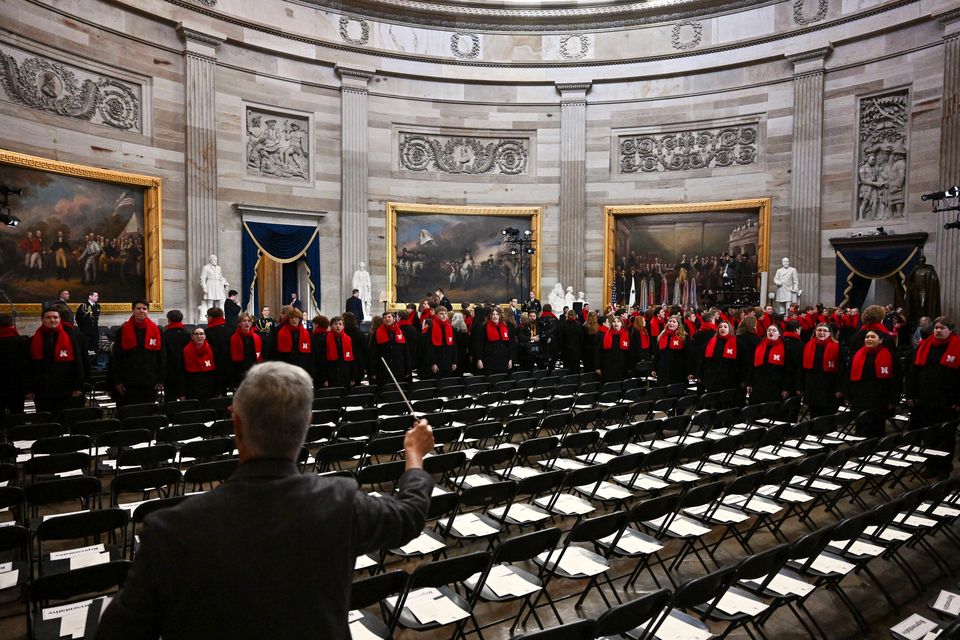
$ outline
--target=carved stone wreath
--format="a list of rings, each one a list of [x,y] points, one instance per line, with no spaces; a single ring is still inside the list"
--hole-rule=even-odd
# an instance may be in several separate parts
[[[480,54],[480,37],[476,34],[452,33],[450,39],[450,45],[453,55],[458,58],[465,59],[476,59]],[[470,38],[470,47],[468,51],[464,51],[460,46],[460,38]]]
[[[672,29],[671,40],[672,46],[676,49],[683,50],[687,50],[695,48],[701,43],[703,28],[702,23],[695,21],[686,21],[675,24]],[[682,28],[689,25],[693,30],[693,38],[685,42],[681,41],[681,36]]]
[[[806,25],[818,22],[826,16],[828,8],[828,0],[818,0],[817,12],[814,15],[809,17],[805,16],[804,11],[806,0],[794,0],[793,5],[793,15],[795,23],[799,25]]]
[[[352,19],[342,15],[339,20],[339,33],[342,39],[350,44],[359,45],[364,45],[368,43],[369,39],[369,25],[367,21],[360,19]],[[359,38],[354,38],[350,36],[349,30],[349,26],[352,21],[359,23],[361,28],[361,34]]]
[[[445,138],[413,134],[401,134],[399,149],[399,159],[400,167],[409,171],[478,175],[488,174],[517,175],[526,173],[528,158],[528,141],[517,139],[508,139],[489,141],[478,138],[456,137]]]
[[[753,164],[757,162],[758,123],[712,129],[632,136],[620,138],[619,155],[620,173],[679,171]]]
[[[140,99],[129,86],[111,78],[87,79],[80,82],[75,73],[64,65],[41,57],[29,57],[18,64],[14,57],[0,50],[0,81],[7,95],[11,100],[35,109],[46,111],[85,121],[93,121],[98,114],[102,124],[121,130],[141,131]]]
[[[206,6],[211,7],[212,7],[216,6],[217,2],[217,0],[197,0],[202,4]]]
[[[560,54],[563,58],[573,60],[585,58],[589,50],[589,40],[586,34],[569,34],[561,37],[559,47]],[[575,38],[579,41],[579,50],[575,51],[570,51],[569,47],[570,41]]]

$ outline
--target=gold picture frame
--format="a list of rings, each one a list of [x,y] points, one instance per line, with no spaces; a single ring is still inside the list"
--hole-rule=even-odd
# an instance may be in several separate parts
[[[539,299],[540,293],[541,251],[541,225],[542,207],[525,206],[505,207],[486,207],[421,204],[387,202],[386,210],[387,281],[386,286],[387,305],[391,309],[403,308],[407,303],[419,303],[419,299],[403,299],[403,295],[398,295],[398,260],[400,235],[404,235],[404,229],[398,235],[398,220],[406,216],[437,216],[435,223],[443,227],[463,216],[486,217],[491,219],[486,227],[499,229],[513,220],[522,220],[528,223],[535,252],[530,261],[529,272],[522,273],[526,290],[533,290]],[[505,300],[475,299],[456,299],[450,296],[446,285],[441,286],[454,303],[471,302],[476,303],[493,302],[505,304],[520,291],[519,281],[513,290],[504,284],[504,292],[509,293]],[[406,285],[400,284],[400,289],[404,289]]]
[[[86,289],[96,289],[101,293],[101,312],[129,312],[134,299],[142,297],[149,301],[151,311],[163,311],[162,230],[162,178],[58,161],[7,150],[0,149],[0,183],[19,178],[28,184],[6,184],[13,188],[24,187],[23,197],[9,200],[12,215],[22,218],[20,226],[0,234],[0,243],[22,242],[28,228],[48,223],[56,213],[58,228],[67,231],[70,242],[75,250],[67,253],[61,277],[47,278],[46,300],[56,297],[58,288],[69,288],[74,295],[71,306],[85,300]],[[113,206],[114,225],[126,215],[128,222],[119,235],[134,237],[127,243],[133,256],[142,249],[142,266],[135,260],[116,258],[115,269],[123,270],[123,286],[113,286],[108,282],[76,283],[78,246],[83,243],[84,233],[96,222],[83,217],[93,211],[101,216]],[[86,206],[67,209],[67,204],[75,204],[81,199],[69,196],[84,195],[70,190],[79,188],[103,195],[120,193],[115,202],[80,202]],[[14,288],[10,297],[20,313],[39,315],[43,301],[17,299],[23,293]],[[48,244],[43,248],[48,265],[35,271],[48,276],[52,270],[60,271],[60,263]],[[52,208],[50,219],[42,219],[35,215],[17,215],[32,208],[62,203],[61,207]],[[21,253],[14,253],[21,261],[11,266],[22,268],[26,266]],[[142,238],[136,238],[136,229],[138,220],[142,220]],[[142,296],[137,272],[142,268],[143,281]],[[11,305],[3,301],[0,310],[11,312]],[[52,185],[60,187],[56,192],[46,193],[45,189]],[[49,176],[71,178],[58,183]],[[79,265],[81,280],[86,277],[85,268]],[[111,291],[128,294],[111,296]],[[128,279],[132,267],[135,278]],[[50,243],[52,234],[43,240]],[[38,286],[46,286],[43,280]]]
[[[758,232],[757,263],[758,272],[763,272],[768,268],[770,247],[770,221],[772,206],[772,198],[752,198],[712,202],[684,203],[645,205],[613,205],[604,207],[603,288],[603,306],[610,305],[612,298],[612,283],[615,276],[616,262],[616,242],[617,220],[627,217],[690,214],[701,214],[719,212],[744,212],[755,211],[757,216]],[[762,298],[766,292],[760,291]]]

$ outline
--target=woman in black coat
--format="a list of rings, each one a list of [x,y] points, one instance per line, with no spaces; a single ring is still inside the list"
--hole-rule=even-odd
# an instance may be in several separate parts
[[[48,308],[42,313],[41,326],[28,343],[27,371],[12,372],[16,377],[25,376],[26,382],[27,399],[34,400],[37,411],[56,413],[61,410],[82,404],[83,369],[81,360],[84,356],[77,336],[64,328],[59,311],[55,308]]]
[[[323,387],[337,387],[350,388],[356,376],[357,361],[354,341],[344,330],[344,323],[342,317],[336,316],[330,319],[330,330],[325,334],[324,345],[323,370],[319,373]]]
[[[597,342],[597,348],[595,360],[597,364],[596,372],[604,383],[609,382],[621,382],[631,375],[634,364],[634,357],[628,332],[624,329],[622,321],[619,316],[611,316],[611,327],[601,335]]]
[[[784,344],[779,327],[772,323],[766,330],[766,339],[760,342],[753,353],[753,367],[748,378],[747,392],[750,396],[750,404],[756,404],[778,401],[785,399],[795,392],[798,363],[789,348]]]
[[[448,318],[449,312],[445,307],[441,306],[436,309],[436,314],[425,322],[420,341],[423,358],[421,370],[423,377],[443,378],[452,376],[457,372],[459,363],[457,348],[456,332]]]
[[[814,329],[813,338],[805,344],[802,356],[799,387],[811,418],[836,413],[842,393],[843,381],[843,356],[839,342],[834,339],[830,325],[826,323],[820,323]]]
[[[383,323],[373,332],[370,342],[370,364],[369,371],[371,383],[381,387],[392,384],[391,372],[398,382],[408,381],[412,374],[412,364],[406,336],[403,330],[396,322],[392,313],[386,313],[382,315]],[[390,372],[386,371],[389,365]]]
[[[581,356],[585,372],[597,369],[595,359],[596,355],[597,341],[601,336],[597,311],[589,311],[587,318],[581,329]]]
[[[490,313],[489,318],[484,324],[474,327],[477,337],[478,348],[475,362],[478,374],[489,375],[509,372],[513,365],[514,353],[514,344],[509,327],[502,320],[500,310],[495,308]]]
[[[242,381],[246,373],[252,366],[265,360],[265,340],[255,331],[253,317],[248,313],[244,312],[239,315],[237,328],[231,336],[229,343],[230,363],[229,367],[230,373],[230,386],[234,388],[238,387]],[[311,348],[315,354],[317,348],[313,344]]]
[[[206,338],[205,331],[202,327],[194,327],[191,336],[191,342],[184,347],[182,360],[181,381],[178,387],[183,391],[181,398],[197,399],[203,402],[221,394],[222,367],[226,363],[217,362],[211,345]]]
[[[637,362],[651,362],[653,358],[653,341],[647,330],[645,318],[641,315],[635,317],[629,332],[635,360]]]
[[[559,347],[560,358],[565,369],[573,373],[579,373],[581,364],[582,350],[582,332],[581,325],[577,321],[575,311],[569,310],[566,315],[564,320],[560,322],[557,332]]]
[[[658,386],[663,386],[687,382],[691,375],[690,367],[691,363],[691,351],[689,341],[678,315],[673,315],[667,319],[665,327],[658,337],[653,356],[653,368],[652,375],[656,377]]]
[[[705,392],[714,392],[732,389],[740,389],[742,385],[743,371],[743,359],[740,353],[737,339],[733,332],[729,322],[722,320],[717,324],[716,334],[707,340],[699,361],[698,377]]]
[[[301,367],[312,377],[314,373],[313,368],[312,343],[310,335],[302,323],[302,312],[294,308],[289,308],[282,323],[274,330],[270,334],[271,339],[269,351],[271,360],[279,361]]]
[[[853,355],[847,379],[847,396],[852,412],[855,417],[866,411],[876,411],[874,419],[865,421],[861,420],[856,423],[856,435],[864,437],[882,437],[885,433],[886,418],[892,414],[898,403],[901,389],[901,381],[897,357],[884,342],[880,331],[868,330],[864,335],[864,345]]]

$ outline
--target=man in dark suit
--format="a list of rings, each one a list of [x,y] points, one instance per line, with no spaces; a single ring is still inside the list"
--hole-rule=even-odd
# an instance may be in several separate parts
[[[241,307],[237,301],[238,293],[236,290],[229,290],[227,298],[224,303],[224,316],[229,333],[232,334],[237,328],[240,314],[242,310]]]
[[[433,433],[425,421],[418,421],[405,437],[406,472],[400,478],[396,497],[372,497],[358,490],[354,480],[299,474],[296,463],[310,419],[313,393],[312,379],[302,369],[285,363],[271,362],[251,367],[233,398],[233,420],[240,465],[230,479],[218,488],[147,517],[139,551],[122,590],[105,611],[97,631],[97,639],[181,638],[323,638],[327,640],[350,640],[347,616],[356,556],[380,549],[400,546],[418,535],[423,528],[433,486],[430,476],[422,470],[422,456],[434,447]]]
[[[358,324],[362,324],[364,320],[363,303],[359,295],[359,289],[353,289],[351,297],[346,300],[345,311],[352,313],[356,316]]]

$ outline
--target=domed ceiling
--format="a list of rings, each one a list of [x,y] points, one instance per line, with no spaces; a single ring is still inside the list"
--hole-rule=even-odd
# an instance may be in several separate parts
[[[479,0],[298,0],[333,10],[392,22],[458,29],[493,31],[548,31],[612,29],[627,26],[665,22],[720,14],[750,7],[773,4],[774,0]]]

